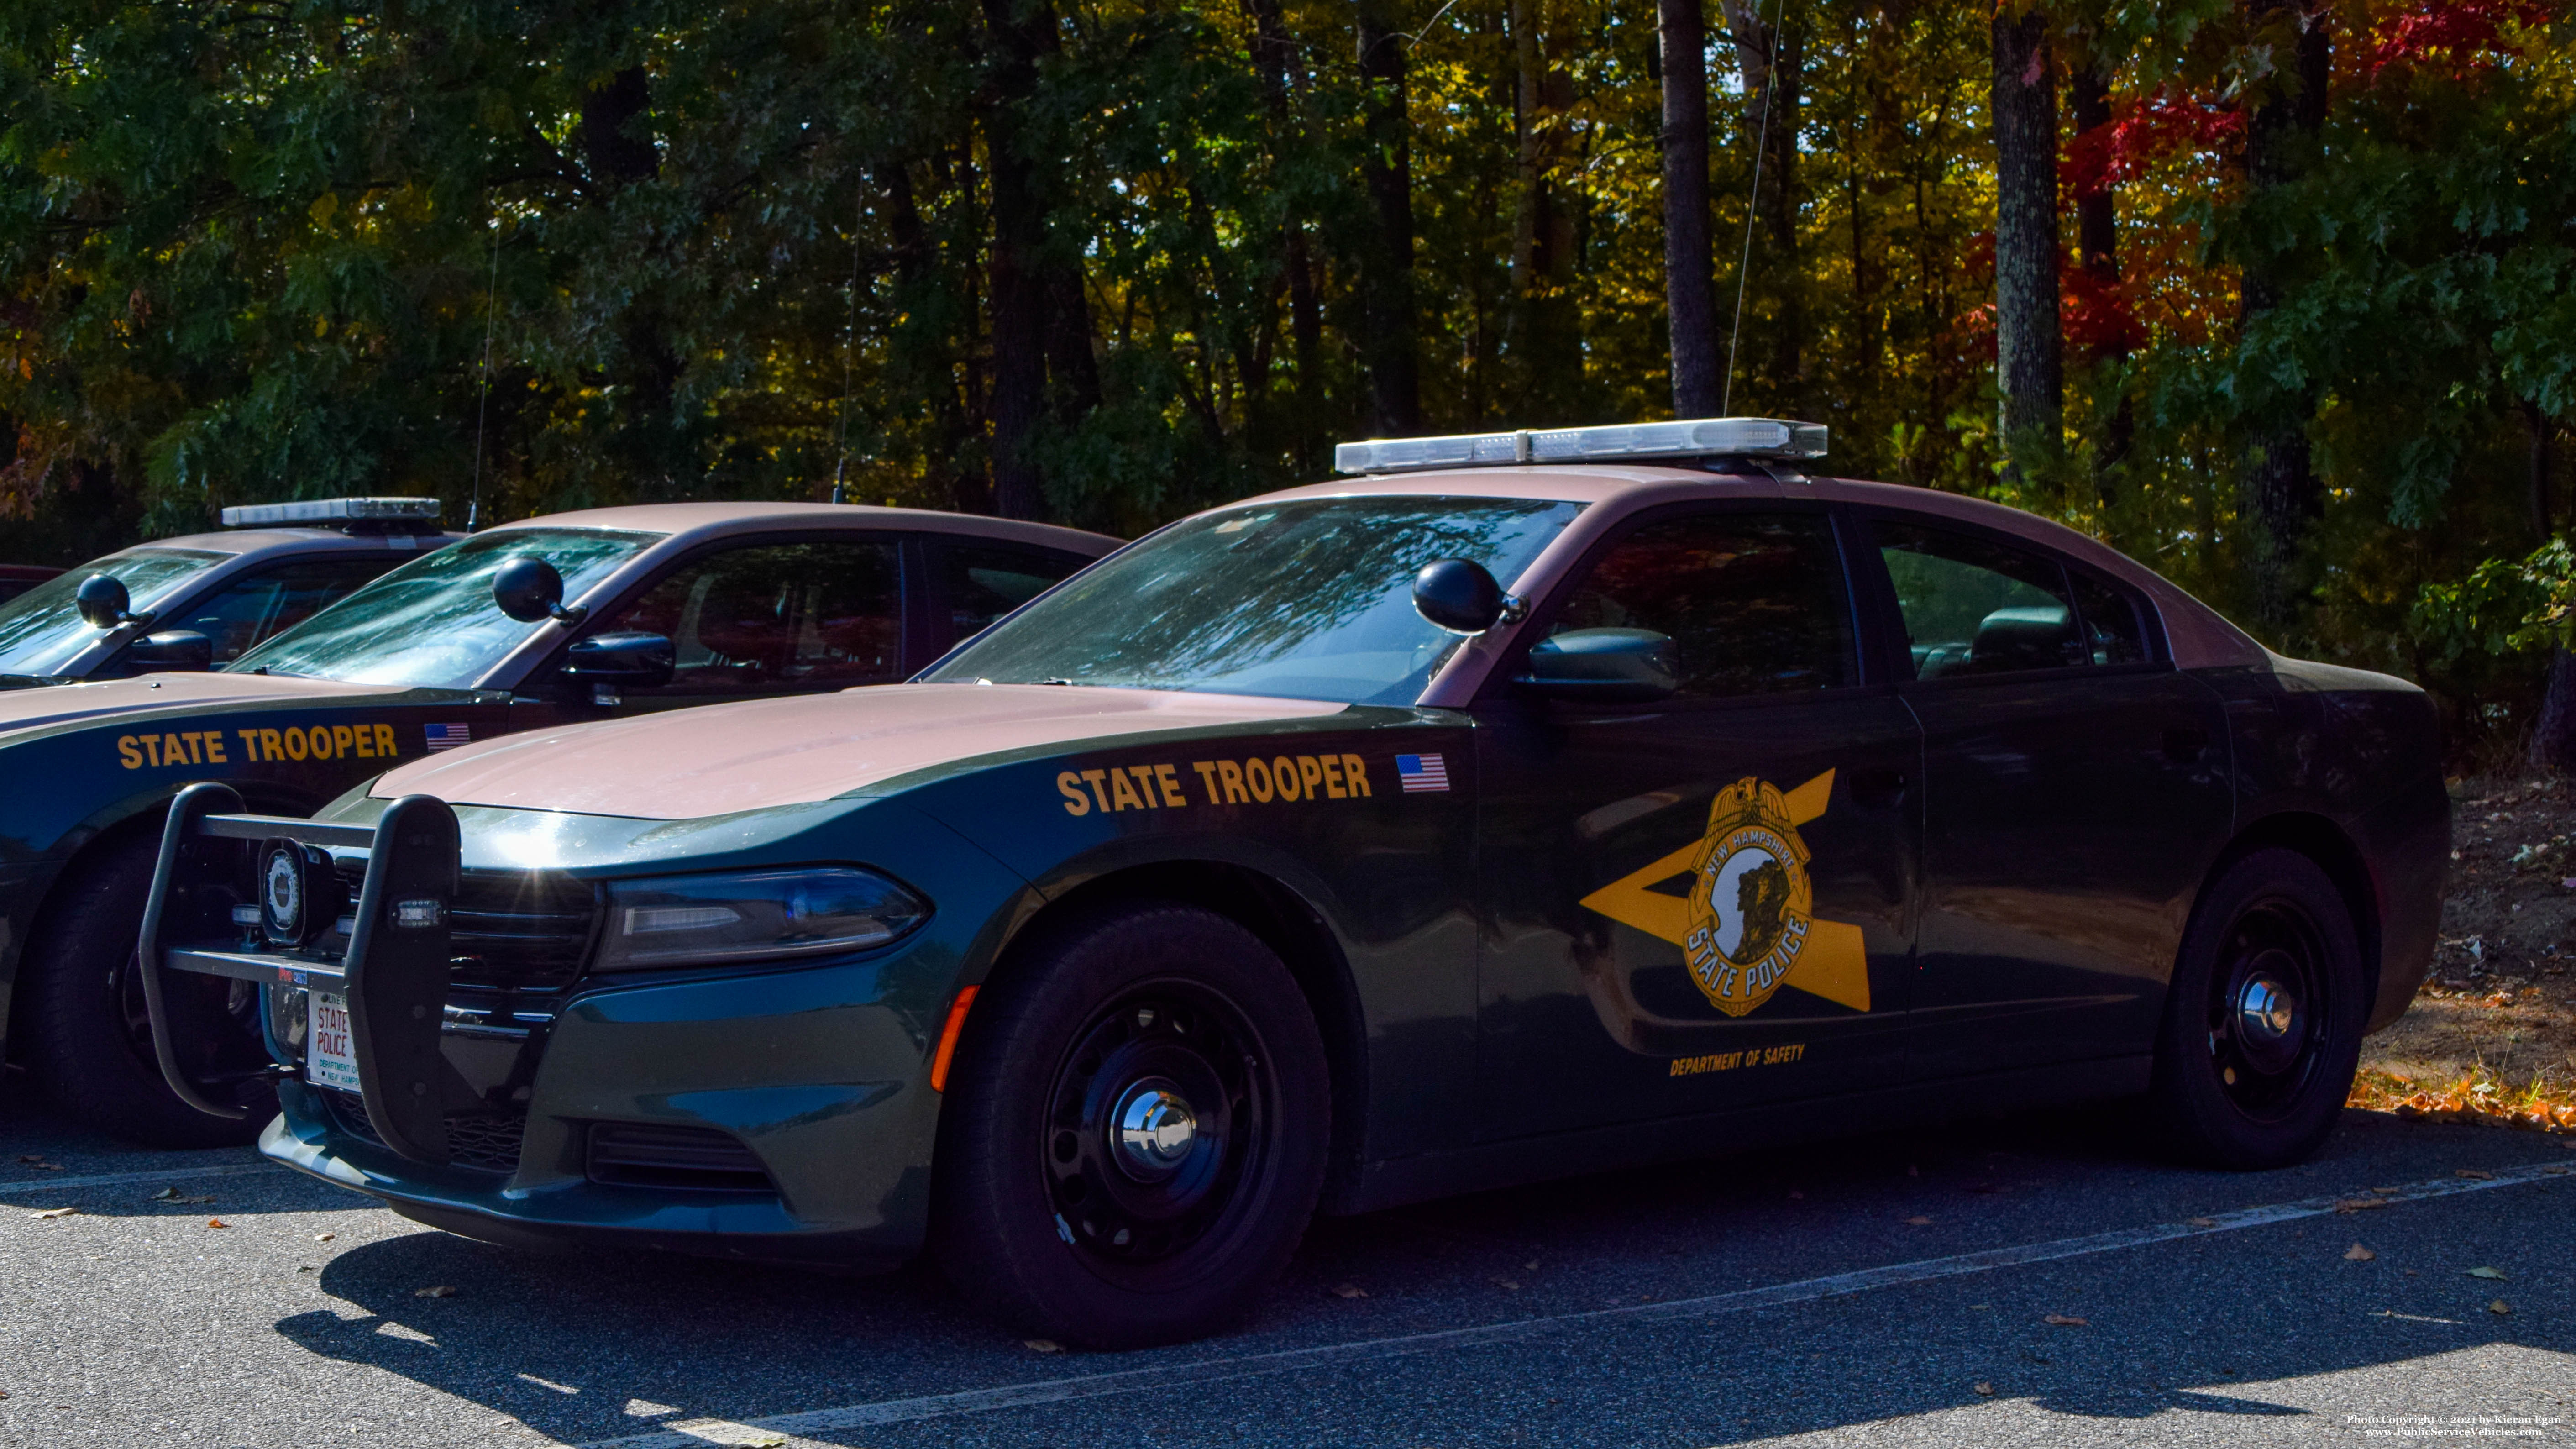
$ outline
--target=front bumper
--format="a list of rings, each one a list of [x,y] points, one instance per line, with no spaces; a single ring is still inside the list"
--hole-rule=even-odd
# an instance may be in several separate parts
[[[924,1238],[936,1103],[925,1082],[929,1041],[919,1020],[883,999],[892,962],[876,961],[595,990],[568,1001],[543,1037],[515,1154],[505,1171],[488,1152],[437,1166],[406,1159],[375,1138],[342,1098],[293,1081],[280,1084],[281,1115],[262,1136],[261,1152],[280,1163],[384,1200],[405,1215],[464,1235],[523,1246],[612,1243],[753,1258],[885,1267],[916,1252]],[[720,1136],[748,1150],[767,1180],[765,1188],[674,1186],[599,1179],[591,1151],[596,1130],[642,1126]],[[451,1060],[473,1043],[450,1036]]]

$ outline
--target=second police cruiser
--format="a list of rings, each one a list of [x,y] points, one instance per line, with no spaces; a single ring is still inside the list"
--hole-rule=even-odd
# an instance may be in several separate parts
[[[132,922],[144,905],[164,810],[185,785],[219,780],[262,809],[302,815],[393,765],[513,731],[724,701],[897,681],[1005,611],[1116,546],[1116,540],[1070,530],[915,510],[776,503],[708,503],[601,509],[498,526],[461,540],[437,531],[435,499],[339,499],[225,510],[238,530],[140,545],[48,582],[0,607],[0,663],[22,687],[0,690],[0,1007],[10,1058],[29,1067],[64,1112],[115,1137],[172,1147],[246,1140],[275,1108],[252,988],[197,978],[163,993],[166,1033],[154,1043],[146,981],[132,968]],[[215,1117],[191,1107],[188,1096],[240,1115]]]
[[[2084,536],[2014,509],[1924,490],[1809,476],[1824,429],[1754,418],[1344,445],[1345,480],[1242,501],[1177,522],[1051,590],[902,686],[529,733],[401,764],[313,820],[264,815],[234,790],[197,786],[172,807],[142,938],[146,982],[258,991],[283,1107],[261,1150],[421,1221],[500,1242],[600,1242],[885,1266],[927,1249],[978,1304],[1048,1338],[1129,1346],[1208,1332],[1246,1311],[1312,1215],[2028,1102],[2142,1097],[2175,1144],[2223,1167],[2277,1167],[2313,1152],[2345,1100],[2363,1034],[2403,1012],[2430,958],[2449,828],[2434,710],[2401,680],[2277,657],[2152,572]]]

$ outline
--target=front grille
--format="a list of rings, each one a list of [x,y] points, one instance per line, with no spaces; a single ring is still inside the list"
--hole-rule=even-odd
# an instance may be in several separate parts
[[[449,1114],[445,1121],[451,1165],[502,1174],[516,1172],[526,1122],[524,1110],[506,1114]],[[381,1148],[386,1145],[372,1122],[361,1096],[355,1093],[327,1088],[318,1090],[345,1130]]]
[[[597,913],[596,893],[589,884],[545,872],[463,871],[451,909],[452,985],[464,990],[558,992],[575,983],[588,956]],[[364,873],[364,860],[341,859],[337,868],[354,901]]]
[[[644,1124],[595,1123],[589,1131],[587,1173],[591,1180],[615,1184],[702,1190],[767,1192],[776,1190],[758,1157],[731,1135],[711,1129]]]

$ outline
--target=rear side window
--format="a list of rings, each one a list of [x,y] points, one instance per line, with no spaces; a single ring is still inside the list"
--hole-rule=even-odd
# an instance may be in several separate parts
[[[1807,691],[1855,683],[1854,644],[1839,558],[1828,525],[1820,515],[1729,512],[1694,515],[1649,523],[1621,540],[1597,561],[1557,614],[1550,634],[1597,628],[1645,629],[1672,637],[1678,659],[1678,696],[1708,698]]]
[[[2070,569],[2072,591],[2080,613],[2086,650],[2091,663],[2105,665],[2143,663],[2150,657],[2138,606],[2125,594],[2101,580]]]
[[[949,544],[940,550],[942,591],[949,614],[953,640],[964,641],[1091,561],[1070,555]]]
[[[676,671],[668,685],[624,691],[635,696],[724,696],[834,689],[898,678],[902,635],[901,573],[897,546],[890,541],[836,541],[741,545],[690,562],[654,585],[598,631],[637,630],[664,635],[673,642]]]
[[[1881,520],[1875,532],[1897,599],[1917,679],[1927,680],[2067,667],[2088,661],[2061,567],[2049,558],[1979,537]]]

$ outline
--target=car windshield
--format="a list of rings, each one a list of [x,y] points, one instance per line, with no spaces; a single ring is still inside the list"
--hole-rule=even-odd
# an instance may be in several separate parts
[[[40,675],[57,673],[104,634],[78,615],[74,594],[82,582],[96,574],[112,575],[126,586],[134,613],[149,613],[194,578],[233,555],[211,551],[139,548],[115,554],[53,577],[0,604],[0,674]]]
[[[565,580],[565,601],[573,601],[632,556],[665,536],[657,533],[598,529],[523,528],[484,533],[394,569],[226,666],[231,671],[302,675],[397,687],[477,688],[496,665],[544,624],[521,622],[502,613],[492,597],[493,575],[512,559],[535,556],[553,565]]]
[[[948,682],[1065,683],[1410,705],[1461,641],[1418,615],[1410,598],[1412,576],[1432,559],[1474,559],[1507,585],[1578,512],[1581,505],[1530,500],[1354,496],[1260,505],[1190,518],[1086,570],[986,631],[924,678]]]

